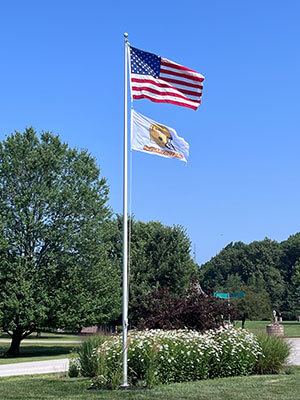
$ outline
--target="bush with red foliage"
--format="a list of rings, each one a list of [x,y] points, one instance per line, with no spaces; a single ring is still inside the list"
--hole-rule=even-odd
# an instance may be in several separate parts
[[[198,285],[193,281],[189,288],[180,296],[173,295],[168,288],[157,290],[141,298],[132,305],[131,310],[131,325],[138,329],[180,329],[184,328],[202,331],[210,329],[215,329],[224,324],[224,320],[227,320],[229,313],[231,320],[236,317],[236,311],[231,305],[230,308],[226,300],[218,299],[210,295],[206,295],[200,290]]]

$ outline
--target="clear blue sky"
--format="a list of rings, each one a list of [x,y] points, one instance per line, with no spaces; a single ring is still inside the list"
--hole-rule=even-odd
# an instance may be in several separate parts
[[[196,70],[205,76],[203,101],[197,111],[182,107],[139,100],[133,104],[136,110],[157,121],[173,127],[190,145],[190,158],[186,167],[182,162],[137,152],[133,153],[133,191],[132,210],[138,220],[159,220],[168,225],[178,224],[183,225],[196,248],[198,264],[207,261],[231,241],[243,241],[247,243],[267,237],[280,241],[300,230],[300,187],[299,183],[300,111],[299,103],[300,83],[300,2],[296,0],[212,1],[155,1],[150,2],[130,1],[12,1],[1,3],[0,28],[0,140],[15,130],[21,131],[32,125],[37,131],[51,130],[72,146],[88,149],[95,157],[110,186],[110,204],[114,211],[122,213],[123,73],[123,33],[128,31],[130,44],[165,57]]]

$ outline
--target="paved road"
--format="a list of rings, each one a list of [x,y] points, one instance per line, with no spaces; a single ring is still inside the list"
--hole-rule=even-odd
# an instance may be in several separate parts
[[[40,374],[53,373],[64,372],[68,370],[69,363],[69,359],[58,359],[56,360],[36,361],[32,362],[16,363],[10,364],[0,365],[0,377],[10,376],[27,375]]]
[[[290,338],[286,339],[286,341],[291,344],[291,354],[288,360],[288,364],[291,365],[300,366],[300,338]]]

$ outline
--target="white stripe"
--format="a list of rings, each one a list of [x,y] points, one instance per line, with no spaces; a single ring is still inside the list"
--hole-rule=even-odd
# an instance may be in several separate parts
[[[133,88],[133,94],[140,95],[140,94],[144,94],[150,97],[160,100],[169,100],[179,102],[179,103],[192,105],[192,106],[196,107],[200,106],[198,102],[191,101],[176,97],[172,96],[164,95],[158,95],[148,91],[144,89],[145,90],[134,90]]]
[[[204,88],[196,88],[192,87],[182,84],[182,85],[169,82],[168,82],[163,79],[158,79],[160,78],[156,79],[156,82],[166,84],[170,87],[181,89],[189,90],[195,92],[195,96],[197,96],[198,93],[201,94],[203,89]],[[193,96],[192,94],[191,96]]]
[[[151,75],[146,75],[136,74],[132,73],[130,76],[130,79],[134,78],[137,79],[149,79],[153,81],[154,82],[161,82],[169,85],[172,86],[184,89],[195,91],[202,91],[203,87],[202,83],[191,80],[186,79],[171,75],[164,74],[160,74],[160,78],[155,78]],[[173,83],[174,82],[168,82],[161,78],[163,78],[164,77],[169,78],[174,80],[175,79],[182,81],[182,85]],[[185,82],[194,84],[198,84],[202,87],[197,88],[188,86],[184,84]],[[134,84],[134,82],[131,83]]]
[[[202,88],[195,88],[183,85],[172,83],[162,80],[161,81],[165,84],[167,84],[171,86],[172,87],[180,89],[188,90],[194,92],[195,92],[196,97],[199,93],[199,96],[202,92]]]
[[[186,78],[179,76],[170,75],[165,73],[160,73],[160,78],[164,79],[162,78],[166,77],[165,78],[175,79],[181,81],[182,83],[186,82],[188,83],[202,85],[202,83],[201,82]]]
[[[189,90],[195,92],[195,96],[197,96],[197,93],[199,93],[199,97],[202,92],[202,88],[196,88],[184,85],[184,82],[182,85],[169,82],[166,81],[162,79],[156,78],[150,75],[131,74],[131,80],[132,78],[139,79],[147,79],[157,83],[160,84],[162,83],[168,85],[168,87],[172,88],[184,89]],[[132,86],[133,85],[137,83],[135,82],[131,82],[131,88]],[[146,85],[149,85],[148,81],[147,83],[143,83]]]
[[[190,75],[201,79],[204,79],[204,76],[202,74],[195,72],[179,69],[175,67],[174,68],[165,66],[166,65],[161,65],[161,68],[165,70],[173,71],[177,73],[181,73],[186,75]]]
[[[151,75],[147,75],[139,74],[132,73],[131,76],[131,80],[132,78],[139,79],[150,79],[154,81],[152,82],[157,82],[158,80],[158,78],[156,78]],[[134,81],[133,84],[135,83]]]
[[[135,87],[145,87],[145,86],[159,91],[173,93],[176,95],[177,94],[185,97],[191,100],[199,100],[200,96],[198,95],[193,96],[193,95],[186,94],[181,92],[175,88],[171,87],[165,88],[159,87],[155,85],[149,83],[139,82],[141,83],[136,82],[132,82],[132,88]]]

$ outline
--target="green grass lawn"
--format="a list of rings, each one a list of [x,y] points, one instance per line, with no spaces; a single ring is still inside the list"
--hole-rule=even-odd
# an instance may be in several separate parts
[[[41,337],[37,337],[35,332],[29,336],[25,340],[21,342],[20,355],[17,357],[8,358],[3,356],[9,347],[10,343],[0,343],[0,365],[14,363],[34,361],[39,361],[52,359],[67,358],[70,356],[72,350],[76,348],[79,344],[75,343],[48,343],[52,340],[65,341],[80,341],[84,340],[84,336],[61,333],[58,334],[54,333],[46,333],[42,332]],[[2,333],[0,339],[10,339],[9,335]],[[31,340],[43,340],[43,343],[30,343]]]
[[[245,328],[250,331],[256,334],[266,334],[266,326],[272,322],[268,321],[249,321],[247,320],[245,324]],[[285,338],[286,337],[300,337],[300,322],[292,321],[285,321],[281,323],[284,327]],[[240,322],[236,322],[235,326],[240,327],[241,327],[241,322],[239,321]]]
[[[70,356],[72,350],[76,347],[76,343],[72,344],[21,344],[20,351],[20,356],[11,358],[3,357],[3,354],[6,352],[9,346],[9,343],[0,343],[0,353],[2,356],[0,356],[0,365],[7,364],[24,362],[35,361],[39,361],[52,359],[67,358]]]
[[[72,340],[72,341],[76,340],[76,341],[85,339],[84,338],[84,336],[80,335],[65,333],[55,333],[43,332],[42,331],[41,336],[37,337],[37,335],[35,332],[28,336],[27,336],[25,340],[58,340],[65,341]],[[0,335],[0,339],[10,339],[10,336],[7,334],[2,332]]]
[[[101,400],[130,400],[150,400],[154,399],[175,400],[253,400],[300,400],[300,373],[291,375],[274,375],[226,378],[195,382],[175,384],[159,386],[151,390],[101,391],[88,391],[89,381],[84,378],[60,378],[52,375],[3,378],[0,378],[0,399],[23,400],[33,399],[46,400],[92,400],[96,399]]]

